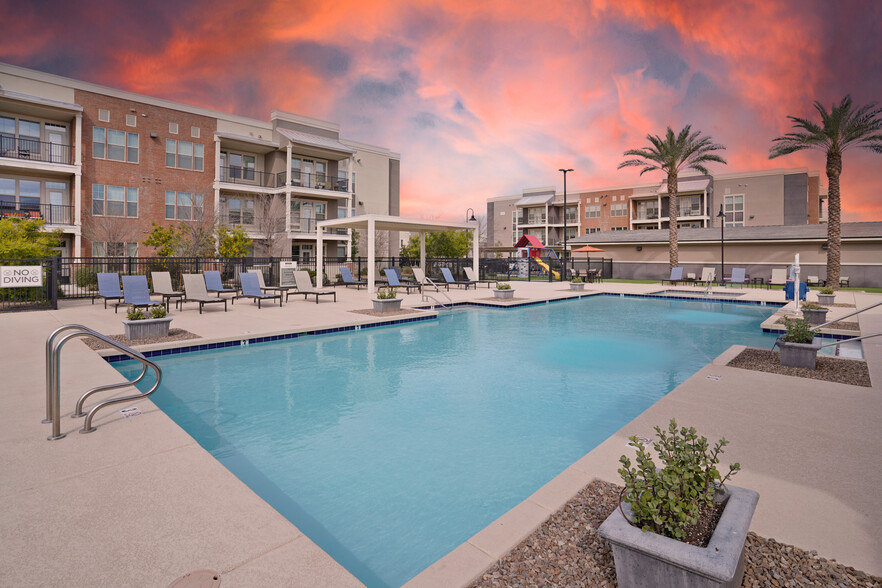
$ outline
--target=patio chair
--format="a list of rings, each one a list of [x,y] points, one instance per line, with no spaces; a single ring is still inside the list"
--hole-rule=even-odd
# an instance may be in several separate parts
[[[806,284],[809,286],[823,286],[825,281],[820,280],[818,276],[806,276]]]
[[[153,282],[153,290],[155,295],[160,295],[165,306],[168,312],[170,310],[169,303],[171,299],[179,299],[184,296],[184,292],[180,291],[175,291],[172,285],[170,272],[151,272],[151,278]]]
[[[477,284],[479,283],[483,283],[487,284],[488,290],[491,286],[491,284],[495,284],[495,280],[481,280],[475,275],[474,268],[470,267],[465,267],[464,271],[468,280]]]
[[[787,279],[787,270],[784,268],[777,268],[772,270],[772,274],[769,280],[768,284],[769,288],[776,286],[785,286]]]
[[[683,281],[683,267],[673,267],[671,271],[669,278],[666,280],[663,279],[661,283],[664,284],[666,281],[672,285],[676,285],[678,282]]]
[[[254,273],[248,272],[243,272],[238,276],[240,277],[241,293],[240,297],[250,298],[257,301],[258,307],[260,310],[261,300],[279,298],[280,308],[282,305],[282,293],[270,294],[262,292],[259,283],[258,277]]]
[[[203,273],[207,291],[215,293],[219,298],[222,293],[227,293],[236,294],[236,290],[234,289],[224,287],[222,281],[220,272],[216,270],[205,270]]]
[[[138,275],[134,276],[122,276],[122,286],[124,298],[124,304],[128,305],[135,309],[141,307],[148,308],[154,306],[163,306],[163,304],[151,300],[149,290],[147,279],[146,275]],[[116,310],[118,310],[118,304]]]
[[[715,268],[710,268],[704,267],[702,271],[700,282],[709,288],[715,280]]]
[[[689,272],[691,273],[686,273],[686,278],[684,278],[684,281],[691,282],[695,283],[696,279],[696,275],[697,274]]]
[[[441,269],[442,275],[448,287],[451,285],[464,286],[466,290],[471,286],[477,288],[477,283],[470,281],[459,281],[455,280],[449,268],[443,267]]]
[[[103,298],[105,310],[107,307],[107,300],[123,300],[123,293],[120,287],[120,278],[118,273],[98,273],[97,276],[99,292],[98,297]],[[117,302],[114,307],[117,308],[121,303]],[[91,301],[94,305],[94,296]]]
[[[422,291],[428,286],[434,287],[436,292],[440,292],[440,288],[436,283],[426,276],[422,268],[418,267],[412,267],[412,271],[417,282],[419,284],[423,287]]]
[[[408,294],[412,288],[415,288],[421,292],[422,288],[421,284],[417,283],[403,283],[399,280],[398,273],[392,268],[388,268],[384,270],[389,286],[395,288],[405,288]]]
[[[355,280],[350,269],[345,266],[340,266],[340,272],[343,283],[346,287],[353,285],[359,290],[362,286],[367,286],[367,281]]]
[[[195,302],[199,303],[199,311],[201,315],[205,304],[222,302],[224,305],[224,311],[227,311],[227,299],[219,297],[211,297],[207,291],[204,276],[200,274],[183,274],[184,296],[178,302],[182,307],[183,303],[190,302]]]
[[[849,277],[847,276],[841,276],[839,281],[840,285],[840,287],[849,287]]]
[[[261,291],[273,291],[287,294],[289,290],[293,289],[295,286],[266,286],[265,283],[263,271],[259,269],[252,269],[248,272],[257,275],[258,279],[258,283]],[[240,281],[241,283],[241,276]]]
[[[294,272],[294,277],[297,288],[296,292],[292,293],[297,294],[303,294],[305,301],[309,295],[315,295],[317,305],[320,297],[318,296],[331,295],[334,297],[334,302],[336,302],[336,291],[328,290],[317,290],[314,286],[307,271],[300,270]],[[292,292],[288,292],[286,295],[287,298]]]
[[[746,268],[733,268],[732,271],[731,277],[729,281],[729,285],[734,285],[738,283],[739,287],[745,284],[746,280]]]

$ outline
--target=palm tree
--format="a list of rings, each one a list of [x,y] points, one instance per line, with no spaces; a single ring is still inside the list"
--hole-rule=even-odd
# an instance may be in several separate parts
[[[842,170],[842,154],[845,149],[855,146],[866,148],[878,153],[882,152],[882,108],[873,103],[857,109],[853,108],[851,97],[847,95],[838,105],[833,104],[829,114],[820,102],[815,101],[814,106],[821,116],[821,124],[788,115],[795,129],[802,129],[773,139],[769,159],[806,149],[816,149],[826,152],[826,170],[828,181],[827,272],[826,276],[827,284],[835,289],[839,288],[841,252],[841,220],[840,177]]]
[[[709,136],[702,137],[700,131],[691,132],[691,125],[686,125],[676,136],[670,126],[664,138],[649,134],[646,138],[651,143],[650,147],[625,151],[623,156],[633,156],[639,159],[624,160],[617,169],[634,166],[644,166],[639,175],[649,171],[660,170],[667,174],[667,185],[669,197],[669,243],[670,269],[679,266],[678,252],[677,215],[679,210],[678,193],[678,175],[681,168],[692,169],[702,174],[710,175],[704,164],[710,162],[727,163],[722,157],[712,152],[727,149],[722,145],[713,143]]]

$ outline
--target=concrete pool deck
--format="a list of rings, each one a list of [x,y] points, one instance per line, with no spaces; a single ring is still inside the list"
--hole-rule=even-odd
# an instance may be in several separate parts
[[[18,586],[66,585],[71,586],[166,586],[185,573],[206,568],[220,572],[223,586],[358,586],[358,581],[215,460],[147,399],[107,408],[96,416],[97,432],[77,435],[82,420],[69,418],[77,396],[92,386],[120,381],[119,373],[81,342],[68,342],[62,354],[62,430],[68,436],[58,441],[46,441],[51,426],[40,424],[45,412],[44,346],[47,335],[63,324],[80,323],[106,334],[122,333],[121,314],[104,309],[101,302],[65,301],[59,310],[0,315],[0,352],[3,380],[0,408],[7,422],[0,432],[0,463],[2,470],[0,529],[4,538],[0,569],[4,584]],[[874,387],[864,388],[725,367],[735,348],[702,369],[536,493],[413,579],[412,585],[453,586],[466,584],[522,539],[594,477],[618,483],[617,464],[630,434],[652,436],[652,425],[667,423],[671,416],[713,438],[724,436],[731,440],[724,462],[741,461],[743,468],[735,483],[758,490],[762,496],[751,529],[764,536],[790,543],[877,575],[882,574],[882,437],[878,433],[878,418],[882,411],[882,340],[871,339],[863,345]],[[200,315],[193,305],[172,313],[173,325],[201,336],[202,340],[178,342],[184,345],[375,322],[379,319],[347,311],[370,308],[368,292],[338,288],[338,303],[293,299],[282,308],[240,300],[226,312],[213,306]],[[518,298],[541,300],[571,296],[564,283],[514,282]],[[586,284],[586,291],[642,294],[668,289],[655,284]],[[858,318],[863,334],[882,331],[882,309],[873,309]],[[783,301],[782,291],[745,288],[739,299]],[[481,286],[476,290],[450,289],[454,301],[483,300],[493,295]],[[841,292],[836,302],[856,301],[858,309],[882,299],[880,295]],[[136,405],[144,414],[125,420],[118,409]],[[404,306],[420,305],[420,295],[406,295]],[[853,309],[836,308],[833,316],[842,316]]]

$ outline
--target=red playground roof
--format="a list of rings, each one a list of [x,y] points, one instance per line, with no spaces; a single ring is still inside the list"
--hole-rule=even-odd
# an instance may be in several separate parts
[[[538,248],[545,248],[542,244],[538,239],[538,238],[532,235],[523,235],[518,241],[515,245],[515,248],[529,247]]]

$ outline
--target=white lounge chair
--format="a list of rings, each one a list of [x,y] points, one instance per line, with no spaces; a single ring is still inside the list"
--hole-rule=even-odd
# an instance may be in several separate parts
[[[715,268],[711,268],[705,267],[702,271],[700,282],[709,288],[715,280]]]
[[[332,295],[334,298],[334,302],[336,302],[336,291],[326,290],[317,290],[314,286],[307,271],[293,271],[295,282],[298,289],[294,292],[288,292],[286,295],[286,301],[290,294],[303,294],[305,299],[310,295],[314,295],[316,298],[316,303],[318,303],[319,296],[328,295]]]
[[[223,298],[210,296],[207,290],[204,276],[200,274],[183,274],[184,292],[184,296],[178,300],[178,304],[182,306],[186,302],[195,302],[199,303],[199,312],[202,313],[204,304],[211,303],[223,302],[225,313],[227,310],[227,299]]]
[[[173,290],[170,272],[151,272],[151,277],[153,284],[153,290],[155,295],[161,295],[163,303],[166,307],[167,311],[169,310],[169,304],[171,299],[179,299],[184,297],[185,292]]]

